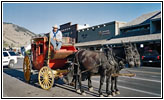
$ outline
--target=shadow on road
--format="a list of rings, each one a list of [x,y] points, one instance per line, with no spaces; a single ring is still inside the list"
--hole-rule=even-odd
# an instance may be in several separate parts
[[[82,87],[86,94],[93,95],[91,96],[99,97],[99,93],[98,92],[99,88],[93,87],[94,91],[90,92],[88,89],[88,85],[83,84]],[[73,92],[77,93],[74,87],[69,85],[63,84],[65,85],[56,84],[57,87],[65,89],[70,91]],[[107,94],[104,92],[106,91],[102,89],[103,94]],[[78,92],[78,94],[79,94],[79,93]]]
[[[7,68],[3,68],[3,72],[6,73],[6,74],[18,79],[23,82],[26,83],[27,83],[24,79],[24,73],[21,71],[19,70],[23,68],[21,68],[11,69]],[[39,84],[38,83],[37,75],[31,75],[31,80],[29,84],[34,86],[40,88]]]
[[[56,84],[56,86],[63,89],[68,90],[75,93],[80,94],[78,93],[77,93],[74,87],[68,85],[64,85]],[[99,97],[99,93],[98,95],[97,91],[90,92],[89,90],[88,92],[88,88],[84,85],[81,87],[84,89],[85,93],[96,97]],[[94,89],[95,90],[95,86]],[[96,90],[97,90],[97,89],[96,88]]]
[[[24,81],[24,73],[21,71],[14,69],[3,68],[3,72],[9,75],[18,79],[22,81]]]
[[[3,72],[7,74],[7,75],[11,75],[10,76],[18,79],[23,82],[28,84],[24,79],[24,72],[23,72],[19,69],[23,69],[21,68],[15,69],[3,68]],[[57,86],[57,87],[65,89],[70,91],[76,93],[76,91],[74,87],[69,85],[64,84],[60,81],[62,80],[55,80],[54,86],[53,87]],[[40,85],[38,83],[38,75],[36,74],[32,75],[31,76],[31,80],[29,84],[33,86],[41,89]],[[88,91],[88,87],[87,89],[88,86],[83,84],[82,88],[84,89],[87,94],[98,97],[99,95],[97,91],[98,91],[98,88],[94,87],[94,91],[92,92]],[[104,93],[104,90],[103,91]]]

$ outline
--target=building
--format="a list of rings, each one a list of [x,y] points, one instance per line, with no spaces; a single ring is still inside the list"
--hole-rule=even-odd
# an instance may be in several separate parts
[[[78,30],[84,29],[90,27],[89,24],[79,25],[78,23]]]
[[[78,30],[83,29],[89,27],[89,25],[87,24],[81,25],[75,24],[71,25],[73,24],[70,22],[60,25],[60,30],[62,31],[63,35],[63,37],[69,37],[76,43],[77,42],[78,32],[77,34]]]
[[[154,12],[149,13],[145,14],[144,14],[133,20],[132,21],[127,23],[122,27],[120,29],[121,34],[116,38],[121,37],[128,37],[137,36],[141,36],[143,35],[147,41],[141,41],[137,43],[138,47],[140,51],[140,53],[144,53],[141,51],[143,51],[147,48],[152,49],[156,49],[160,54],[161,52],[161,37],[158,38],[160,39],[156,39],[157,35],[160,36],[161,36],[161,11],[156,11]],[[151,36],[151,40],[149,40],[150,38]],[[153,37],[152,36],[155,36]]]
[[[133,36],[144,35],[149,34],[160,33],[161,31],[161,11],[154,11],[156,12],[147,13],[149,14],[144,14],[135,19],[130,22],[126,23],[123,27],[120,28],[121,36],[119,37],[123,37],[126,36],[124,37]]]
[[[114,37],[119,34],[120,34],[119,27],[123,26],[125,23],[123,22],[114,21],[112,22],[106,23],[90,27],[85,28],[78,30],[78,35],[77,39],[79,41],[77,41],[78,43],[92,41],[98,40],[109,39]]]
[[[92,30],[92,26],[91,28],[90,26],[90,33],[88,29],[88,34],[87,31],[86,33],[87,29],[83,30],[80,30],[78,40],[79,43],[75,44],[76,47],[81,48],[96,48],[96,49],[102,46],[103,45],[108,44],[114,46],[120,45],[122,40],[124,43],[129,42],[136,43],[141,54],[142,54],[145,49],[147,48],[152,49],[156,49],[161,55],[161,11],[157,11],[142,15],[135,19],[127,23],[121,24],[121,27],[113,27],[117,24],[112,23],[114,22],[109,23],[108,29],[104,28],[100,29],[105,32],[105,36],[103,37],[101,37],[100,33],[101,33],[99,29],[98,28],[99,24],[98,26],[94,26],[98,29]],[[108,31],[107,31],[104,30],[110,30]],[[102,23],[101,27],[103,25]],[[108,35],[106,35],[107,32]],[[96,32],[93,32],[94,31]],[[85,35],[86,34],[88,35]]]
[[[63,34],[63,37],[70,37],[74,43],[75,42],[78,40],[76,40],[77,38],[76,39],[77,35],[78,25],[77,24],[73,24],[73,26],[71,22],[68,22],[68,23],[60,25],[60,29]]]

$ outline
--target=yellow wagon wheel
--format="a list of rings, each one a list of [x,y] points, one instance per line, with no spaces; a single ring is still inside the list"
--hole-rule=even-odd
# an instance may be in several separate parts
[[[42,67],[39,72],[38,78],[40,86],[44,89],[46,90],[50,89],[53,85],[54,83],[54,79],[52,70],[48,67],[44,66],[46,67]]]
[[[24,77],[26,82],[30,82],[31,72],[31,66],[29,65],[31,65],[29,57],[26,55],[24,58],[23,67]]]

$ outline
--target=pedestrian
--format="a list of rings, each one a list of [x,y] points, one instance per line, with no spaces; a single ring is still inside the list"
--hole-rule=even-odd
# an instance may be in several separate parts
[[[57,25],[55,25],[51,28],[53,28],[51,32],[50,33],[51,38],[51,42],[54,48],[54,50],[60,50],[60,49],[62,45],[62,32],[59,30]]]

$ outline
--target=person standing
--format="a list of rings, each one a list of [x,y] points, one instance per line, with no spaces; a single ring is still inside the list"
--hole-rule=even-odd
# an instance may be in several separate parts
[[[55,25],[51,28],[53,28],[51,32],[50,33],[51,38],[51,42],[54,48],[54,50],[60,50],[60,49],[62,45],[62,32],[59,30],[57,25]]]

